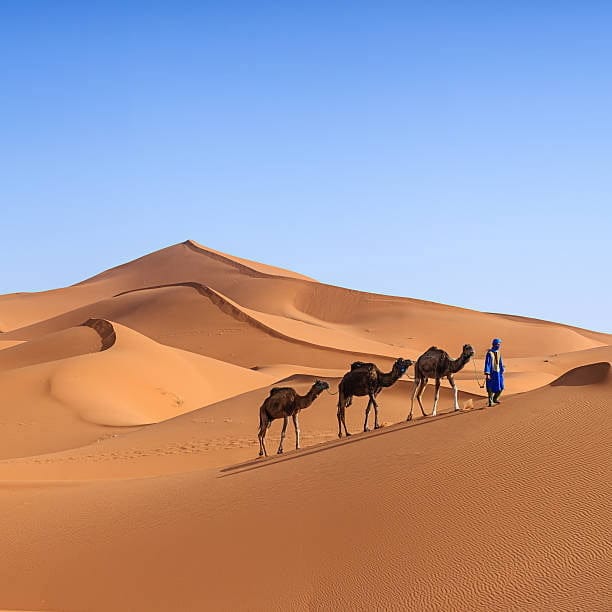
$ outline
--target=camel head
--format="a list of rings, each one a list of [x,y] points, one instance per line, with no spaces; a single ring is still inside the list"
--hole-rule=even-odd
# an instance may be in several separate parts
[[[393,367],[394,371],[396,368],[402,376],[407,370],[414,362],[409,359],[398,358],[395,362]]]
[[[475,353],[475,352],[473,348],[470,344],[465,344],[463,347],[462,354],[464,357],[468,359],[472,357]]]
[[[315,392],[316,391],[317,395],[323,391],[324,390],[329,389],[329,385],[326,381],[316,380],[313,385],[312,388]]]

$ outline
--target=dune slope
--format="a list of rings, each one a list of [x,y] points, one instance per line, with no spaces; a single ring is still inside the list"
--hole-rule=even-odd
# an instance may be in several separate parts
[[[0,563],[1,606],[67,610],[144,609],[154,610],[243,609],[410,609],[531,610],[608,609],[610,576],[609,452],[602,431],[610,431],[610,376],[596,367],[573,375],[586,384],[556,385],[516,396],[499,407],[394,428],[270,460],[253,462],[215,471],[200,471],[154,479],[25,487],[13,483],[0,489],[7,508],[1,527],[6,548]],[[10,526],[17,520],[26,528],[15,533]]]
[[[162,421],[206,405],[261,387],[269,386],[273,379],[265,374],[203,356],[159,344],[140,334],[116,323],[98,319],[88,321],[86,325],[68,329],[5,349],[0,354],[0,387],[2,395],[0,430],[1,439],[0,458],[40,454],[83,445],[118,433],[117,427],[132,427]]]
[[[111,269],[71,287],[35,294],[15,294],[0,297],[0,329],[6,330],[1,339],[23,339],[23,329],[79,308],[84,308],[122,293],[141,289],[186,283],[203,285],[224,296],[262,322],[271,325],[276,321],[282,333],[299,339],[307,332],[309,342],[316,342],[317,330],[322,345],[329,333],[343,335],[346,341],[387,344],[391,350],[420,353],[433,344],[448,347],[449,351],[458,353],[465,342],[473,343],[479,355],[486,349],[491,337],[501,335],[507,341],[508,356],[523,357],[581,350],[609,344],[610,336],[553,323],[520,317],[483,313],[424,301],[359,292],[323,284],[290,272],[221,254],[190,241],[186,241]],[[117,319],[108,313],[81,313],[78,318],[95,317]],[[378,353],[378,350],[363,348],[361,352]],[[57,331],[57,327],[43,332]]]

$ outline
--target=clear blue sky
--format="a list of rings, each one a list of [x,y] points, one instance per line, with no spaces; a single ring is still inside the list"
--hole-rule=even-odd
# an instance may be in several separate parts
[[[598,1],[436,2],[380,1],[296,2],[102,2],[3,0],[0,4],[0,293],[49,289],[71,284],[118,264],[188,238],[229,253],[302,272],[324,282],[361,290],[414,297],[482,310],[538,317],[612,333],[611,247],[612,163],[612,5]]]

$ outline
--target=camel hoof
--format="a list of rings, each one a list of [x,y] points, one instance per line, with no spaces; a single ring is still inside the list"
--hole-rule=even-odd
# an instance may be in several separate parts
[[[383,426],[379,425],[376,425],[375,424],[374,429],[379,429]]]
[[[345,435],[347,436],[345,437],[349,437],[353,434],[347,432]]]
[[[283,450],[281,449],[277,451],[277,454],[283,454]]]
[[[364,431],[363,429],[364,432],[368,432],[371,430],[367,427],[364,427]]]

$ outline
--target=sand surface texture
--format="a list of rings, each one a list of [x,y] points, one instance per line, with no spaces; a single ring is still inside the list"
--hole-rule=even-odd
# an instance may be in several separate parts
[[[322,284],[297,273],[227,255],[189,240],[109,270],[68,288],[0,296],[0,543],[0,609],[72,611],[145,610],[612,610],[611,474],[612,336],[556,323],[501,314],[484,313],[424,301],[359,292]],[[415,420],[407,422],[415,367],[378,395],[381,429],[363,433],[366,397],[355,397],[346,412],[350,438],[337,439],[337,385],[354,360],[373,362],[387,373],[398,356],[413,360],[434,344],[456,358],[468,342],[477,354],[456,376],[460,412],[453,412],[453,392],[443,379],[437,417],[423,417],[415,404]],[[331,385],[300,415],[301,449],[297,451],[291,418],[282,455],[276,455],[282,420],[275,420],[266,436],[269,458],[258,458],[258,409],[273,387],[291,387],[304,396],[317,378]],[[482,382],[483,358],[492,337],[502,337],[507,389],[500,405],[488,408]],[[434,389],[430,379],[423,405],[431,413]]]

